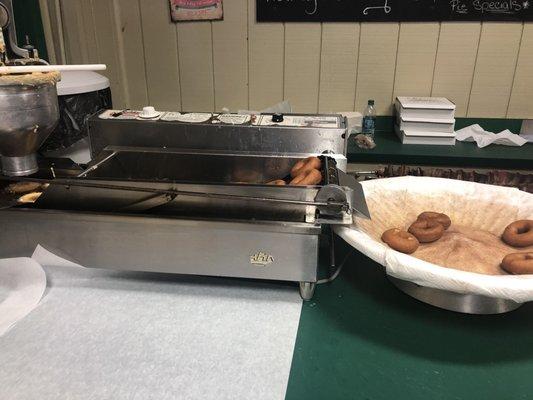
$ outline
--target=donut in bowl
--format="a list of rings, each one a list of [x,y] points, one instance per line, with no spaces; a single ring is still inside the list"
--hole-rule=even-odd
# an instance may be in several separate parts
[[[501,263],[501,267],[507,272],[513,274],[533,274],[533,252],[528,252],[524,253],[515,253],[509,254],[505,256]]]
[[[442,224],[437,221],[433,219],[424,219],[415,221],[409,228],[408,232],[412,234],[417,238],[420,243],[429,243],[434,242],[438,240],[443,236],[445,228]]]
[[[450,217],[445,214],[431,211],[427,211],[422,213],[417,217],[417,220],[428,220],[435,221],[443,225],[444,229],[447,230],[451,225],[451,221]]]
[[[382,234],[381,238],[387,245],[393,249],[406,254],[412,254],[417,250],[419,246],[419,242],[417,238],[413,235],[408,232],[402,230],[397,228],[393,228],[386,231]]]
[[[512,223],[506,227],[502,235],[502,240],[509,245],[515,247],[524,247],[533,246],[533,220],[519,220]]]

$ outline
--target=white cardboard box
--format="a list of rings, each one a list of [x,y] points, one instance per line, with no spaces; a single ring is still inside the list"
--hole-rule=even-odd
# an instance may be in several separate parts
[[[404,144],[437,145],[455,145],[456,140],[455,133],[435,132],[427,132],[407,131],[401,130],[399,126],[395,123],[395,131],[397,135],[400,139],[403,145]]]
[[[439,120],[446,119],[454,119],[456,105],[446,98],[430,97],[408,97],[400,96],[396,98],[395,105],[398,114],[406,119],[416,118],[433,119]]]
[[[431,119],[429,120],[425,118],[406,118],[397,114],[396,123],[400,128],[400,129],[405,131],[422,132],[430,132],[453,133],[455,129],[455,119]]]

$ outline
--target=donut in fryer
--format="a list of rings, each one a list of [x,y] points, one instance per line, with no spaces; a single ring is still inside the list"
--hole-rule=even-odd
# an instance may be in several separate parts
[[[393,249],[406,254],[412,254],[417,250],[419,246],[419,242],[417,238],[413,235],[408,232],[401,230],[397,228],[393,228],[386,231],[382,234],[381,238],[387,245]]]
[[[286,185],[286,182],[284,180],[280,179],[272,181],[271,181],[267,183],[267,185],[284,186]]]
[[[23,182],[18,182],[8,185],[5,189],[6,192],[12,194],[24,194],[36,191],[40,189],[44,186],[40,183],[36,182],[29,182],[21,181]]]
[[[312,169],[303,172],[296,176],[289,184],[292,185],[302,186],[313,185],[317,185],[321,183],[322,179],[322,175],[320,171],[316,169]]]
[[[533,245],[533,220],[520,220],[512,223],[506,227],[502,235],[502,240],[509,245],[515,247],[527,247]]]
[[[313,169],[320,170],[322,165],[320,159],[316,157],[309,157],[303,160],[302,160],[295,164],[291,171],[291,177],[295,178],[305,172]]]

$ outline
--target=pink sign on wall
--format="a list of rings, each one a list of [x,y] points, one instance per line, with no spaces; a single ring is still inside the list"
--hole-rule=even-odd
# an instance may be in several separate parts
[[[222,0],[170,0],[172,21],[207,20],[219,20],[223,18],[223,11]]]

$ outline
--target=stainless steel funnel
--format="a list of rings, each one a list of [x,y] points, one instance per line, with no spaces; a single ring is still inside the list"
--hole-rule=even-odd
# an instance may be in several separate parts
[[[59,118],[59,113],[56,87],[57,73],[46,74],[10,75],[0,76],[0,156],[3,174],[9,176],[24,176],[34,174],[38,169],[36,152],[55,127]]]

